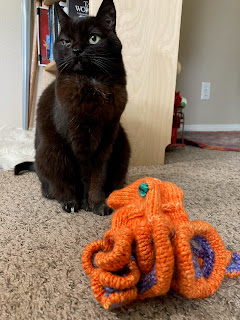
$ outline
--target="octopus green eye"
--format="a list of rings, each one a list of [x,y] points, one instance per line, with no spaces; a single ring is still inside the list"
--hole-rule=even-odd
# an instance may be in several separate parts
[[[101,39],[101,37],[97,35],[91,35],[89,39],[89,43],[93,45],[98,43]]]
[[[139,187],[139,193],[141,197],[145,197],[146,196],[148,191],[149,191],[149,188],[147,183],[142,183]]]

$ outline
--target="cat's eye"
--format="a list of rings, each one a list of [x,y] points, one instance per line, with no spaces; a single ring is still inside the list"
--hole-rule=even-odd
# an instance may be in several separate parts
[[[101,37],[97,35],[91,35],[89,39],[89,43],[93,45],[98,43],[101,39]]]
[[[71,47],[72,43],[71,40],[63,39],[61,40],[62,44],[63,45],[67,47]]]

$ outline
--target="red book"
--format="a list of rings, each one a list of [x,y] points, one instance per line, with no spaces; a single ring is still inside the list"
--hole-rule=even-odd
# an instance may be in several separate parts
[[[47,8],[39,7],[37,9],[38,33],[38,57],[39,65],[47,65],[50,61],[50,42],[49,21],[49,11]]]

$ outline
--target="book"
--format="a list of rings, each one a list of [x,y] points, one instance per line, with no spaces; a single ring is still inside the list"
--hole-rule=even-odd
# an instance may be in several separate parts
[[[56,38],[57,38],[59,31],[59,25],[57,17],[55,14],[54,4],[52,5],[53,19],[53,41],[54,43]]]
[[[49,7],[49,42],[50,52],[50,56],[49,58],[50,62],[53,61],[53,46],[54,42],[53,25],[53,12],[52,7]]]
[[[50,61],[50,42],[49,21],[49,10],[46,8],[41,7],[37,7],[37,15],[38,35],[38,64],[43,66],[47,65]]]
[[[69,14],[70,17],[73,18],[83,18],[89,15],[89,0],[68,0]]]

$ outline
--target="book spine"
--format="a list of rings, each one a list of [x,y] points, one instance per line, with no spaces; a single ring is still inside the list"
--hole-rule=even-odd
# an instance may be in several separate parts
[[[56,15],[54,13],[54,43],[56,38],[57,38],[59,31],[59,25],[58,20]],[[53,6],[53,10],[54,12],[54,8]]]
[[[49,23],[49,10],[46,8],[41,7],[37,7],[37,16],[38,36],[38,49],[39,65],[43,66],[49,63],[50,61],[50,44]]]
[[[39,19],[41,12],[41,8],[39,7],[37,7],[37,13],[36,11],[37,17],[37,29],[38,33],[37,37],[38,47],[38,64],[41,65],[42,57],[40,51],[40,24],[39,20],[41,19]]]
[[[53,26],[52,11],[52,7],[49,7],[49,47],[50,53],[49,58],[50,62],[53,61]]]
[[[83,18],[87,16],[89,16],[89,0],[68,0],[69,2],[69,16],[72,18]]]
[[[52,6],[52,33],[53,45],[55,42],[55,16],[54,3]]]

